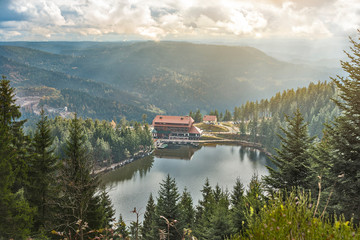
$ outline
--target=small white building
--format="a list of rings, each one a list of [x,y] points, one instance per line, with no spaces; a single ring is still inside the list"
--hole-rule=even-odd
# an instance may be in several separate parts
[[[217,120],[217,117],[213,115],[204,115],[203,120],[204,123],[209,124],[216,124]]]

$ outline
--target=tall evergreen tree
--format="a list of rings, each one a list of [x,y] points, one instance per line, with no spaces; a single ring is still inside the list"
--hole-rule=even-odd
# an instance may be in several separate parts
[[[201,113],[199,109],[198,109],[195,114],[194,119],[195,122],[197,123],[202,122],[202,118],[203,118]]]
[[[28,202],[24,197],[24,191],[23,191],[25,180],[27,175],[25,162],[20,157],[23,152],[19,152],[17,144],[20,142],[18,138],[24,136],[18,132],[22,131],[21,126],[23,122],[18,122],[15,120],[21,116],[19,108],[15,103],[15,97],[14,88],[10,87],[10,82],[4,75],[0,83],[0,238],[13,238],[20,239],[25,238],[29,235],[33,220],[32,220],[35,210],[29,206]],[[24,164],[25,172],[24,172],[18,167]],[[20,160],[22,164],[18,164]]]
[[[249,185],[249,186],[246,192],[246,196],[244,200],[245,202],[244,207],[245,205],[246,212],[245,210],[245,215],[246,221],[244,221],[243,227],[247,229],[249,222],[250,222],[254,219],[263,207],[265,205],[266,201],[265,196],[263,190],[263,184],[259,179],[258,175],[254,174],[251,179]]]
[[[206,179],[205,183],[202,190],[201,189],[202,194],[202,198],[197,206],[196,209],[194,229],[195,235],[196,236],[200,239],[206,239],[210,237],[211,235],[210,231],[211,225],[210,221],[212,216],[213,216],[215,204],[214,194],[211,186],[208,179]]]
[[[241,230],[243,230],[243,225],[246,219],[245,218],[245,212],[244,187],[239,178],[237,178],[231,196],[231,202],[232,206],[231,211],[231,216],[233,228],[233,232],[236,233],[240,233]]]
[[[13,158],[11,163],[14,176],[14,182],[11,187],[13,192],[17,191],[24,187],[27,183],[28,172],[28,168],[27,161],[30,160],[29,151],[28,147],[29,147],[30,138],[23,134],[22,127],[26,120],[20,121],[17,119],[21,117],[20,106],[16,105],[15,93],[15,89],[10,86],[10,81],[5,78],[7,77],[3,76],[0,82],[0,124],[6,126],[8,132],[11,136],[11,143],[12,147],[16,153]]]
[[[311,161],[309,151],[313,138],[309,137],[307,130],[307,126],[298,108],[294,115],[293,119],[286,115],[286,119],[288,124],[287,129],[281,128],[283,132],[284,136],[279,136],[282,141],[280,149],[276,149],[277,154],[271,160],[276,167],[277,168],[268,167],[270,175],[263,177],[270,191],[276,189],[286,189],[289,193],[293,187],[298,187],[306,189],[311,189],[312,184],[317,181],[313,179],[314,175],[311,169]]]
[[[124,239],[128,239],[130,233],[125,223],[121,214],[120,214],[118,222],[116,223],[115,234],[120,236],[113,238],[116,239],[122,240]]]
[[[333,156],[330,160],[331,167],[331,171],[335,185],[335,189],[334,208],[340,213],[344,213],[348,220],[354,214],[355,221],[357,224],[360,220],[360,160],[360,83],[360,43],[350,38],[351,45],[351,52],[346,54],[350,60],[341,62],[342,68],[349,75],[346,77],[338,77],[332,79],[340,91],[339,94],[340,99],[335,101],[341,111],[341,115],[334,122],[332,127],[329,127],[328,131],[330,136]]]
[[[62,213],[60,218],[63,228],[66,232],[71,231],[74,235],[77,233],[81,240],[84,236],[84,228],[86,220],[86,217],[90,203],[98,187],[98,179],[91,176],[92,166],[87,155],[87,151],[84,145],[84,137],[80,121],[75,113],[75,118],[71,121],[70,134],[66,147],[66,157],[63,163],[60,180],[61,178],[62,193],[63,195],[61,203]]]
[[[170,237],[170,239],[181,239],[181,236],[177,230],[182,229],[182,225],[180,221],[181,219],[179,205],[178,203],[180,198],[176,184],[175,179],[171,178],[169,174],[167,176],[160,185],[160,189],[158,195],[157,201],[156,216],[157,227],[161,230],[165,230]],[[170,227],[169,232],[167,232],[168,226],[165,220],[161,216],[167,219],[171,224],[171,222],[175,223],[175,227]],[[174,222],[176,219],[176,223]]]
[[[225,239],[229,237],[232,232],[231,216],[229,210],[229,200],[227,195],[223,192],[221,192],[220,197],[216,203],[214,207],[214,211],[210,219],[210,226],[209,233],[210,233],[207,239],[218,240]]]
[[[156,218],[155,219],[156,213],[156,207],[152,194],[150,194],[149,198],[144,215],[143,225],[141,229],[141,234],[143,239],[152,240],[158,239],[158,230],[157,230],[155,222]]]
[[[14,102],[16,102],[15,95],[15,89],[10,86],[10,81],[5,78],[7,77],[3,76],[2,75],[2,79],[0,82],[0,107],[1,105],[0,112],[0,122],[2,125],[11,127],[16,123],[15,120],[21,117],[21,114],[19,110],[21,108]]]
[[[183,224],[184,222],[184,228],[191,229],[193,228],[194,219],[195,215],[192,198],[189,192],[188,192],[186,188],[185,188],[181,197],[180,202],[180,208],[182,219]]]
[[[27,194],[31,205],[36,207],[38,211],[35,218],[34,229],[36,232],[41,227],[45,229],[51,230],[54,217],[53,213],[54,211],[54,204],[58,194],[56,186],[57,178],[56,178],[58,166],[58,160],[54,153],[54,148],[52,147],[53,141],[50,131],[49,123],[43,109],[41,112],[41,119],[37,124],[37,128],[32,142],[34,154],[31,164],[29,179],[30,183],[27,189]]]

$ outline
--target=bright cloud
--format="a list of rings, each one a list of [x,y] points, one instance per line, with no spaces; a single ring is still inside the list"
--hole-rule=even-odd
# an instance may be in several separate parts
[[[14,20],[0,19],[0,40],[17,39],[31,37],[39,40],[43,37],[49,39],[65,39],[84,36],[105,36],[110,34],[115,35],[131,35],[152,39],[198,37],[203,39],[209,36],[269,38],[274,36],[281,37],[324,38],[353,31],[360,26],[360,1],[356,0],[262,0],[256,1],[248,0],[120,0],[12,0],[7,3],[6,15],[12,14],[18,17]]]

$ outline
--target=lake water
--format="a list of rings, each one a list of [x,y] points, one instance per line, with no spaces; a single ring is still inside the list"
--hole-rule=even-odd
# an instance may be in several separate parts
[[[185,146],[169,149],[159,149],[151,156],[145,157],[123,167],[104,175],[102,179],[105,184],[116,211],[116,218],[118,219],[120,212],[127,224],[136,219],[135,215],[129,212],[135,207],[142,213],[144,213],[150,192],[156,200],[159,184],[168,174],[175,179],[180,193],[181,194],[185,186],[192,195],[194,205],[196,205],[201,197],[201,190],[207,177],[213,187],[218,183],[221,188],[232,190],[237,177],[246,186],[249,182],[253,174],[263,175],[267,175],[268,171],[266,165],[270,164],[266,155],[257,150],[239,146],[217,145],[196,148]]]

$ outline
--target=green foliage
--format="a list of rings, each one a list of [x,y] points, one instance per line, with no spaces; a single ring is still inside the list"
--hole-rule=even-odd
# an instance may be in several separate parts
[[[354,227],[351,222],[345,222],[343,218],[335,219],[333,223],[327,217],[323,218],[314,217],[314,207],[310,198],[309,195],[305,194],[302,192],[294,192],[294,191],[289,194],[276,193],[270,200],[268,204],[264,204],[261,208],[259,214],[249,222],[249,227],[240,239],[275,239],[332,239],[357,239],[360,237],[360,233],[354,229]],[[233,237],[234,240],[239,238]]]
[[[113,125],[109,122],[89,119],[84,120],[79,118],[78,120],[84,131],[85,144],[89,155],[94,161],[96,166],[105,167],[113,163],[116,163],[142,152],[151,150],[153,146],[153,140],[148,125],[138,126],[137,129],[130,127],[132,126],[118,124],[117,126]],[[69,135],[70,120],[57,117],[50,121],[51,131],[54,137],[54,142],[55,152],[63,158],[66,154],[63,150],[66,144],[66,140]],[[125,124],[129,124],[128,122],[124,122]]]
[[[242,226],[247,228],[250,223],[257,215],[266,202],[266,200],[264,192],[264,188],[263,184],[258,177],[259,176],[254,174],[252,177],[248,187],[248,190],[246,191],[246,195],[244,199],[245,211],[244,210],[245,220]]]
[[[283,132],[284,136],[280,136],[281,140],[282,140],[280,149],[276,149],[277,154],[271,158],[272,163],[276,166],[276,168],[268,167],[269,171],[269,176],[264,177],[266,183],[270,191],[277,189],[281,189],[290,190],[295,187],[296,188],[311,189],[313,184],[316,182],[312,168],[310,150],[313,139],[309,137],[307,130],[307,126],[299,110],[297,110],[292,118],[286,115],[287,128],[280,128]]]
[[[340,99],[335,101],[341,112],[341,116],[337,117],[333,123],[327,130],[329,134],[331,149],[331,157],[329,162],[332,181],[334,184],[334,195],[333,209],[340,213],[344,213],[347,220],[355,213],[354,220],[357,225],[360,221],[359,211],[360,213],[360,177],[360,170],[359,166],[360,152],[360,101],[360,42],[350,38],[351,44],[351,52],[347,54],[349,61],[341,62],[343,70],[349,75],[346,77],[341,77],[333,78],[333,81],[340,91],[339,94]]]
[[[42,109],[41,114],[41,120],[37,123],[37,127],[32,144],[34,154],[31,160],[31,163],[29,171],[29,180],[31,184],[27,187],[27,193],[30,204],[37,208],[38,212],[35,218],[34,228],[35,232],[41,228],[51,230],[52,226],[54,223],[55,202],[58,194],[56,186],[57,178],[56,178],[58,167],[58,159],[54,156],[53,139],[50,130],[49,122]]]
[[[123,220],[122,215],[120,214],[118,222],[115,225],[115,231],[114,231],[116,235],[119,235],[119,238],[114,238],[117,239],[127,239],[130,234],[130,232],[129,232],[125,223]]]
[[[160,182],[160,189],[158,193],[156,212],[156,225],[159,230],[164,230],[170,235],[170,239],[181,239],[181,234],[180,236],[177,229],[182,229],[181,214],[179,204],[180,195],[179,195],[175,180],[168,175],[167,174],[166,180],[165,178],[161,184]],[[167,231],[168,227],[167,221],[172,222],[176,221],[175,226],[169,229],[169,232]]]
[[[238,233],[240,233],[244,228],[244,226],[246,219],[245,196],[244,195],[245,190],[244,187],[239,178],[237,178],[231,195],[231,213],[230,211],[233,228],[233,232]]]
[[[153,240],[158,239],[158,231],[156,227],[156,206],[153,198],[151,193],[149,197],[149,198],[144,215],[143,226],[142,224],[141,233],[143,239]]]
[[[290,89],[281,93],[279,92],[269,99],[263,99],[259,102],[247,102],[241,106],[234,109],[234,119],[241,120],[239,128],[242,135],[246,133],[246,127],[250,134],[252,141],[256,141],[255,133],[260,136],[257,140],[261,143],[266,150],[272,153],[276,153],[273,149],[280,147],[280,141],[277,136],[280,127],[286,126],[286,116],[291,114],[298,109],[303,116],[305,121],[309,123],[309,132],[310,136],[316,136],[320,139],[323,135],[323,124],[333,119],[339,114],[339,110],[331,100],[331,98],[336,98],[336,89],[334,84],[326,82],[319,82],[317,83],[311,83],[306,87],[295,89]]]
[[[209,231],[211,227],[210,222],[211,216],[213,215],[215,202],[214,195],[213,191],[208,179],[206,179],[205,183],[202,190],[201,189],[202,194],[202,198],[203,199],[199,200],[199,203],[196,208],[195,222],[194,231],[195,235],[199,237],[200,239],[204,238],[205,239],[209,237],[210,236],[210,232]]]
[[[129,104],[124,101],[117,100],[115,96],[111,96],[107,97],[108,93],[105,92],[102,96],[98,96],[88,92],[84,92],[80,90],[66,89],[62,89],[60,92],[60,96],[51,97],[41,100],[40,105],[46,105],[50,106],[54,108],[63,108],[67,106],[69,112],[76,112],[80,117],[87,118],[102,119],[111,121],[113,119],[120,119],[123,117],[140,121],[143,120],[143,116],[144,112],[151,118],[155,117],[156,113],[148,111],[145,106],[137,106],[133,103]]]
[[[195,114],[194,117],[195,124],[196,123],[198,123],[202,122],[203,117],[202,114],[201,114],[199,109],[198,109]]]
[[[192,198],[190,194],[187,190],[186,188],[185,188],[181,197],[179,205],[181,213],[182,218],[181,220],[184,224],[184,228],[191,229],[193,229],[194,220],[195,214],[195,210],[194,210]]]
[[[63,161],[63,165],[61,170],[60,183],[62,193],[62,197],[59,203],[63,212],[60,213],[60,220],[64,226],[60,229],[66,232],[70,231],[73,234],[79,234],[80,238],[84,236],[84,230],[83,226],[89,221],[86,218],[92,198],[94,198],[95,193],[98,186],[98,180],[91,175],[92,169],[92,165],[89,160],[87,151],[84,144],[85,140],[80,122],[75,114],[75,118],[71,121],[69,138],[68,138],[65,151],[66,157]]]
[[[22,129],[23,121],[16,121],[21,115],[19,111],[19,107],[15,103],[14,88],[10,87],[10,82],[3,76],[0,82],[0,238],[25,238],[29,236],[33,221],[33,217],[35,213],[35,209],[29,206],[28,202],[24,197],[24,187],[26,187],[27,169],[26,161],[29,155],[28,151],[28,138],[24,136]]]

